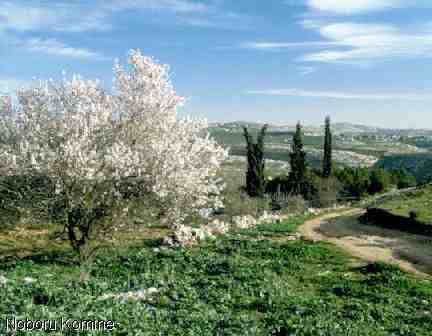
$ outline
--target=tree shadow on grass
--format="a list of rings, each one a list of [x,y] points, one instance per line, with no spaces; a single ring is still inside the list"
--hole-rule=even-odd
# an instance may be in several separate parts
[[[16,267],[18,263],[29,261],[37,265],[49,265],[72,266],[76,266],[80,264],[75,254],[71,251],[49,251],[49,252],[33,254],[29,255],[22,256],[14,255],[10,255],[0,258],[0,270],[8,270],[12,269]]]

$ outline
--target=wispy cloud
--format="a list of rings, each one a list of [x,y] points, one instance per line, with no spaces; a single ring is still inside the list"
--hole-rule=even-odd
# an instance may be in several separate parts
[[[371,60],[375,60],[400,57],[409,58],[430,57],[432,52],[432,35],[430,29],[426,26],[402,30],[398,27],[392,25],[376,24],[361,24],[353,22],[344,22],[340,23],[336,23],[317,25],[311,28],[315,30],[326,40],[339,48],[327,49],[322,51],[309,53],[304,56],[300,59],[304,61],[325,62],[335,62]]]
[[[145,13],[161,13],[172,14],[165,24],[175,24],[219,28],[242,26],[247,19],[245,15],[225,11],[219,8],[219,1],[205,2],[197,0],[102,0],[88,1],[84,0],[70,1],[58,1],[54,3],[47,1],[32,2],[23,0],[18,0],[13,2],[9,1],[2,3],[2,13],[0,13],[0,29],[8,29],[14,31],[33,31],[44,30],[70,32],[99,31],[107,31],[113,29],[112,18],[125,12],[133,11],[138,14]]]
[[[406,5],[407,5],[408,1],[400,0],[307,0],[307,5],[311,10],[328,12],[330,13],[347,15],[381,10],[400,7]]]
[[[297,89],[278,89],[276,90],[251,90],[243,92],[249,95],[287,96],[298,97],[321,98],[334,99],[353,100],[351,99],[358,100],[432,100],[432,92],[428,94],[408,93],[394,93],[396,92],[388,93],[356,93],[337,91],[313,91]]]
[[[75,48],[67,45],[54,39],[44,39],[34,38],[24,42],[25,48],[30,51],[43,53],[48,55],[63,56],[80,59],[87,60],[104,60],[104,57],[98,53],[87,49],[79,48]]]
[[[38,27],[51,24],[57,20],[54,12],[46,8],[40,7],[35,7],[23,5],[13,2],[2,2],[1,5],[2,10],[0,14],[0,29],[9,29],[23,31],[36,29]]]
[[[96,2],[102,7],[112,11],[118,11],[128,9],[143,9],[164,10],[168,10],[179,13],[193,13],[200,12],[198,13],[208,12],[211,8],[211,6],[203,2],[186,0],[110,0],[108,1],[100,0]]]
[[[306,76],[310,74],[315,72],[317,69],[315,67],[305,66],[301,66],[303,67],[299,67],[298,70],[301,76]]]
[[[73,33],[92,32],[104,32],[114,29],[113,20],[114,16],[132,12],[140,14],[151,14],[158,18],[164,18],[166,21],[155,19],[151,21],[160,24],[177,24],[210,28],[234,28],[242,26],[246,20],[243,16],[227,11],[222,11],[218,6],[218,1],[213,2],[203,2],[199,0],[100,0],[90,1],[82,0],[70,1],[62,0],[54,2],[46,0],[37,1],[23,0],[1,1],[0,24],[0,35],[4,37],[3,42],[12,47],[22,48],[28,51],[87,60],[101,60],[106,59],[96,51],[84,48],[72,47],[66,42],[51,38],[53,32]]]
[[[323,47],[327,47],[336,44],[332,42],[320,41],[294,42],[274,42],[268,41],[266,42],[247,42],[240,44],[240,48],[246,49],[259,50],[280,50],[296,48],[304,48]]]

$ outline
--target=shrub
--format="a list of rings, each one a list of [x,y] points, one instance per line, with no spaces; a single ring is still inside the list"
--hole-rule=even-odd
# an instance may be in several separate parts
[[[345,167],[347,168],[340,169],[335,172],[335,176],[341,184],[343,193],[349,196],[358,197],[362,197],[368,194],[370,186],[370,177],[369,172],[367,168],[357,168]]]
[[[390,176],[387,172],[382,169],[374,169],[370,174],[370,181],[368,189],[368,193],[370,194],[374,194],[382,192],[388,189],[388,188],[390,184]]]
[[[287,201],[288,205],[287,209],[288,213],[303,213],[306,209],[307,208],[305,199],[300,195],[293,195],[289,197]]]
[[[262,211],[271,208],[270,204],[270,200],[266,198],[260,198],[250,197],[243,189],[239,189],[235,191],[231,190],[230,192],[223,193],[224,199],[224,209],[222,217],[228,221],[231,221],[232,218],[238,216],[250,215],[256,217],[258,217]]]

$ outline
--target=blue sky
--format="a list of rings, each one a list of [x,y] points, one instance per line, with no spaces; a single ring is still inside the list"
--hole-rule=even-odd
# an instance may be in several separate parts
[[[32,77],[60,78],[63,69],[69,74],[78,73],[88,78],[100,78],[107,87],[111,85],[113,59],[118,58],[124,62],[129,49],[136,48],[162,62],[170,65],[174,84],[179,93],[189,99],[180,113],[206,117],[211,121],[242,120],[293,123],[299,120],[307,124],[320,124],[327,114],[335,121],[345,121],[392,127],[432,128],[432,3],[427,0],[180,0],[71,0],[49,1],[24,0],[0,1],[0,92],[9,91],[30,81]]]

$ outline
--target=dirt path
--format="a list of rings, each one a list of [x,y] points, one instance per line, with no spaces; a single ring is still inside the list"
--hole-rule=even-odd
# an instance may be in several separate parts
[[[354,256],[370,262],[381,261],[397,265],[404,270],[423,276],[432,277],[432,238],[420,235],[409,234],[394,230],[384,229],[370,225],[363,225],[358,220],[359,216],[364,213],[364,209],[354,209],[341,213],[336,213],[325,215],[319,218],[311,220],[300,226],[299,231],[306,239],[331,242],[347,251]]]

